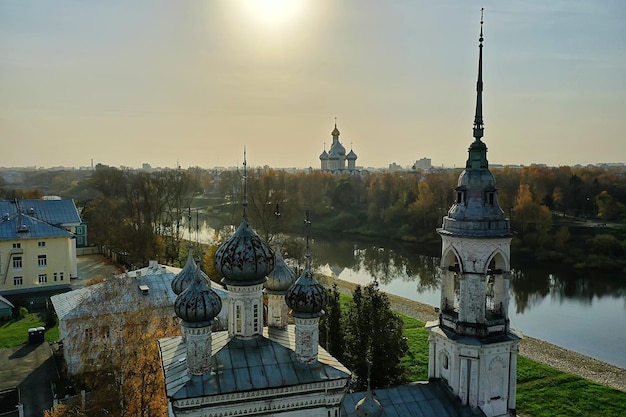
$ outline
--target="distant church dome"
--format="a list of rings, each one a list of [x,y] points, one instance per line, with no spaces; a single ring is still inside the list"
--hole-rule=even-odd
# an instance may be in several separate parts
[[[194,279],[190,286],[186,289],[177,297],[174,307],[176,315],[189,325],[194,324],[204,327],[218,315],[222,307],[222,303],[218,294],[212,289],[207,281],[202,275],[199,267],[197,265],[194,275]]]
[[[356,160],[357,158],[357,156],[351,148],[351,151],[347,154],[346,159],[351,160]]]
[[[320,160],[327,160],[329,156],[327,152],[326,151],[325,149],[319,157]]]
[[[275,263],[275,257],[274,252],[254,231],[249,225],[247,217],[245,215],[242,223],[232,237],[223,244],[218,249],[215,255],[215,269],[224,276],[223,282],[227,285],[249,286],[261,283],[265,281],[268,274],[274,269]]]
[[[337,126],[336,122],[333,130],[331,133],[332,136],[339,136],[340,134],[340,132],[337,127]]]
[[[282,256],[280,249],[275,250],[275,266],[273,271],[267,276],[267,280],[265,283],[265,289],[271,293],[283,293],[288,290],[295,280],[296,276],[292,269],[286,264]]]

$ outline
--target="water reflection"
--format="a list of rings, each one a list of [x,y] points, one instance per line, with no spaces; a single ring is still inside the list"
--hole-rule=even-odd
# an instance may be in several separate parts
[[[578,272],[558,264],[538,264],[512,255],[513,267],[511,282],[511,301],[509,313],[512,327],[524,333],[626,368],[626,355],[621,351],[626,341],[626,274],[612,275],[589,271]],[[427,247],[409,243],[357,237],[348,237],[331,234],[315,233],[311,247],[313,266],[323,272],[354,283],[366,284],[376,279],[384,291],[435,306],[440,302],[438,271],[440,246],[434,245]],[[302,270],[304,259],[304,245],[303,235],[283,237],[283,253],[287,262],[298,271]],[[206,222],[202,222],[198,232],[199,240],[207,244],[215,238],[215,230]]]

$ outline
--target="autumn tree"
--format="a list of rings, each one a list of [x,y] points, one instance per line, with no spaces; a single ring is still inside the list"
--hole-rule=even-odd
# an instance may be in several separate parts
[[[65,349],[71,349],[74,356],[78,355],[80,367],[72,358],[73,367],[79,371],[75,378],[80,386],[84,387],[89,391],[88,400],[84,410],[87,415],[102,414],[124,417],[129,416],[155,417],[165,415],[167,411],[163,374],[160,369],[157,339],[179,334],[178,320],[174,320],[173,308],[164,299],[161,305],[141,294],[133,277],[121,276],[94,285],[92,294],[84,300],[79,307],[85,317],[81,321],[67,326],[68,332],[65,338]],[[54,414],[54,416],[73,416],[74,409],[68,408],[66,414]]]
[[[528,184],[520,184],[514,209],[514,223],[518,226],[520,234],[524,237],[531,232],[535,232],[540,242],[546,237],[552,225],[552,216],[550,211],[547,207],[536,202]]]

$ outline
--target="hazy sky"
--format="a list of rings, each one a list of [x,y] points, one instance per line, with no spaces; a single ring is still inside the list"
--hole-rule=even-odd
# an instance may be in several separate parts
[[[335,116],[343,145],[358,154],[358,165],[382,167],[394,162],[407,166],[422,157],[430,157],[435,165],[463,165],[471,142],[477,69],[480,8],[485,6],[484,89],[485,138],[491,163],[564,165],[626,161],[626,2],[622,0],[494,0],[476,1],[454,0],[209,0],[55,1],[1,0],[0,5],[0,137],[3,145],[0,166],[83,166],[96,163],[137,167],[146,162],[154,166],[226,166],[240,164],[245,144],[250,165],[319,167],[319,154],[329,145]]]

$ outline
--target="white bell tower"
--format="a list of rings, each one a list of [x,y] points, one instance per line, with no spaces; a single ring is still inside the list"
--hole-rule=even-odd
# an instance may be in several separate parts
[[[510,331],[508,314],[510,271],[510,244],[512,237],[509,221],[498,203],[494,177],[488,168],[487,148],[482,139],[484,128],[482,114],[482,74],[483,22],[481,13],[481,28],[479,42],[479,58],[476,111],[473,131],[474,141],[470,146],[465,170],[460,174],[453,204],[438,231],[442,239],[440,316],[438,322],[430,323],[429,378],[444,380],[462,404],[480,408],[488,417],[515,415],[516,370],[519,336]]]

